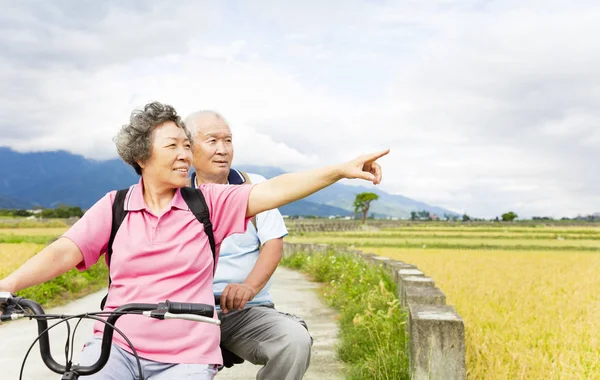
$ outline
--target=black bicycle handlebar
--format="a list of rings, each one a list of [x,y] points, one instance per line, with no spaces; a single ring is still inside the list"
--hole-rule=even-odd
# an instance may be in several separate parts
[[[172,302],[167,300],[165,303],[159,303],[159,309],[165,308],[167,312],[175,314],[193,314],[202,316],[212,318],[214,314],[214,307],[210,305],[195,303],[186,303]]]
[[[176,314],[192,314],[212,318],[214,314],[214,307],[211,305],[195,303],[184,303],[167,301],[163,303],[155,304],[135,303],[123,305],[111,312],[106,322],[103,335],[100,358],[93,364],[89,366],[85,366],[75,365],[69,368],[56,362],[52,356],[50,349],[47,318],[42,317],[45,313],[43,309],[37,302],[28,299],[4,295],[0,301],[9,306],[18,306],[29,309],[34,314],[38,325],[40,352],[44,364],[52,371],[59,374],[63,374],[68,371],[72,371],[76,373],[80,376],[88,376],[99,372],[106,364],[110,356],[115,323],[122,315],[133,312],[155,311],[159,314],[169,313]]]

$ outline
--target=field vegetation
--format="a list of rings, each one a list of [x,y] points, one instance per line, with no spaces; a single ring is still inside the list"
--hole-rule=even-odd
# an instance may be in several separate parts
[[[0,278],[4,278],[41,250],[49,243],[67,230],[66,224],[61,222],[44,224],[45,227],[40,227],[40,223],[26,223],[24,228],[0,228]],[[48,282],[25,290],[18,293],[19,296],[33,299],[46,307],[62,304],[86,294],[99,290],[107,285],[108,271],[103,261],[83,272],[74,269]]]
[[[283,265],[304,271],[315,281],[323,283],[322,294],[327,303],[340,311],[340,328],[338,354],[341,360],[348,364],[347,379],[366,380],[401,380],[410,378],[407,346],[404,326],[406,322],[406,315],[395,296],[395,284],[381,268],[372,267],[356,257],[345,255],[336,255],[330,252],[311,255],[296,254],[283,260]]]
[[[448,228],[441,223],[413,225],[372,231],[292,234],[285,241],[292,242],[329,243],[355,247],[365,251],[415,264],[434,280],[446,295],[448,304],[454,305],[465,321],[466,333],[468,379],[600,379],[600,277],[600,226],[521,226],[517,224],[498,223],[471,227],[467,224],[457,223]]]

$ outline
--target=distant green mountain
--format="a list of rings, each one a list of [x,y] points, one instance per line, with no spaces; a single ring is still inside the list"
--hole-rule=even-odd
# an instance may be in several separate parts
[[[28,209],[33,206],[32,205],[32,204],[25,202],[0,194],[0,209]]]
[[[108,192],[115,189],[125,188],[138,181],[139,177],[134,170],[119,159],[100,161],[92,160],[63,151],[27,153],[19,153],[7,148],[0,147],[0,196],[0,208],[27,208],[36,205],[47,207],[56,207],[59,203],[88,208]],[[411,211],[426,210],[441,216],[445,213],[454,214],[447,210],[398,195],[389,194],[376,188],[358,187],[339,184],[335,184],[304,199],[283,207],[279,210],[285,215],[313,215],[323,217],[333,215],[344,216],[353,215],[353,204],[356,194],[366,191],[375,192],[380,196],[379,200],[373,203],[372,210],[378,218],[386,216],[404,218],[408,218]],[[236,166],[242,170],[263,175],[266,179],[285,173],[281,168],[246,165]]]

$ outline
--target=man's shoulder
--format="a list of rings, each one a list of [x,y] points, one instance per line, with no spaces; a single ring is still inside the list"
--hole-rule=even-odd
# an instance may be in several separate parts
[[[248,176],[249,179],[252,184],[255,184],[266,181],[267,179],[263,176],[259,174],[247,172],[245,172]]]

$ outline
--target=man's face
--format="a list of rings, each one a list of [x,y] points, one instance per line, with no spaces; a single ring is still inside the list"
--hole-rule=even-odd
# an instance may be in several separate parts
[[[193,147],[193,166],[199,177],[212,182],[221,183],[226,183],[233,157],[234,151],[231,132],[224,120],[214,118],[209,121],[204,121],[197,126],[197,132]]]

